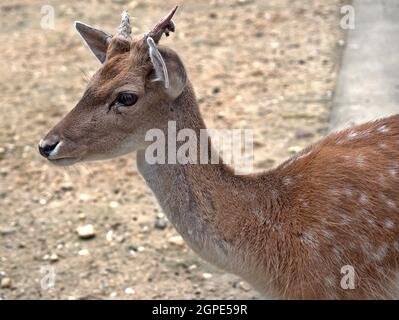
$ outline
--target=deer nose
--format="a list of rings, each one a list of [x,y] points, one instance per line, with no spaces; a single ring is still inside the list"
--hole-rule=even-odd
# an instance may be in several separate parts
[[[59,143],[61,141],[58,141],[54,143],[49,143],[45,141],[41,141],[38,146],[39,152],[43,157],[48,158],[50,155],[53,150],[54,152],[54,150]]]

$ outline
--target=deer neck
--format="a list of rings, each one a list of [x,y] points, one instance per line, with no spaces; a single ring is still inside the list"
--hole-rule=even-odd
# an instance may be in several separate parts
[[[259,191],[255,184],[251,183],[251,178],[235,176],[230,168],[221,163],[217,164],[149,164],[145,158],[145,150],[139,150],[137,157],[138,169],[155,195],[160,205],[170,221],[192,249],[206,260],[232,272],[242,275],[249,270],[237,270],[237,265],[248,265],[237,262],[235,267],[232,256],[238,256],[237,247],[244,251],[243,245],[250,244],[248,240],[248,234],[242,232],[242,228],[249,227],[253,222],[252,230],[256,229],[256,224],[260,224],[259,219],[256,215],[260,212],[266,214],[266,209],[259,203],[256,195]],[[186,128],[192,129],[199,135],[199,129],[205,129],[205,125],[199,112],[192,88],[188,87],[174,103],[174,109],[179,111],[170,114],[170,120],[176,121],[176,131]],[[167,141],[167,132],[165,128],[164,133]],[[261,190],[265,191],[266,182]],[[247,256],[241,258],[247,260]]]

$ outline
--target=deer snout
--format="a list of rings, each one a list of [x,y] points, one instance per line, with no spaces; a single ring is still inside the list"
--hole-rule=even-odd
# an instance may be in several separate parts
[[[43,140],[43,139],[39,142],[38,147],[39,152],[43,157],[48,158],[52,156],[55,156],[61,144],[60,139],[56,136],[52,136],[48,138],[47,138]]]

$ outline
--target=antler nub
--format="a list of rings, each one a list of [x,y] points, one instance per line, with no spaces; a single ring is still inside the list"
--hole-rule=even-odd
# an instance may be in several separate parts
[[[131,41],[131,31],[130,20],[128,12],[125,9],[122,13],[121,18],[121,23],[118,29],[117,36],[127,40],[130,41]]]
[[[175,25],[172,19],[178,7],[179,6],[176,6],[169,12],[170,13],[154,26],[154,27],[147,35],[147,37],[151,37],[154,41],[156,43],[158,43],[163,34],[164,34],[169,37],[169,33],[175,31]]]

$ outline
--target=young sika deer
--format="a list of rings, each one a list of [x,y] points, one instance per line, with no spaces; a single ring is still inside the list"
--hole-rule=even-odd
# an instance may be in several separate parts
[[[233,170],[223,164],[149,164],[145,157],[145,149],[150,143],[145,140],[146,131],[158,127],[168,138],[167,121],[176,121],[177,130],[190,128],[198,134],[205,126],[198,107],[193,89],[179,56],[170,49],[157,45],[162,35],[174,30],[172,18],[176,8],[145,36],[132,39],[128,14],[123,12],[121,25],[114,36],[78,22],[75,27],[102,65],[90,81],[83,96],[74,109],[53,128],[39,144],[40,153],[52,163],[59,165],[69,165],[82,161],[111,158],[137,150],[138,168],[170,220],[191,248],[207,261],[244,278],[269,297],[292,299],[336,299],[393,298],[399,296],[398,276],[399,247],[399,115],[351,128],[328,136],[273,170],[259,174],[240,176],[233,174]],[[345,286],[344,277],[352,275],[350,286]]]

